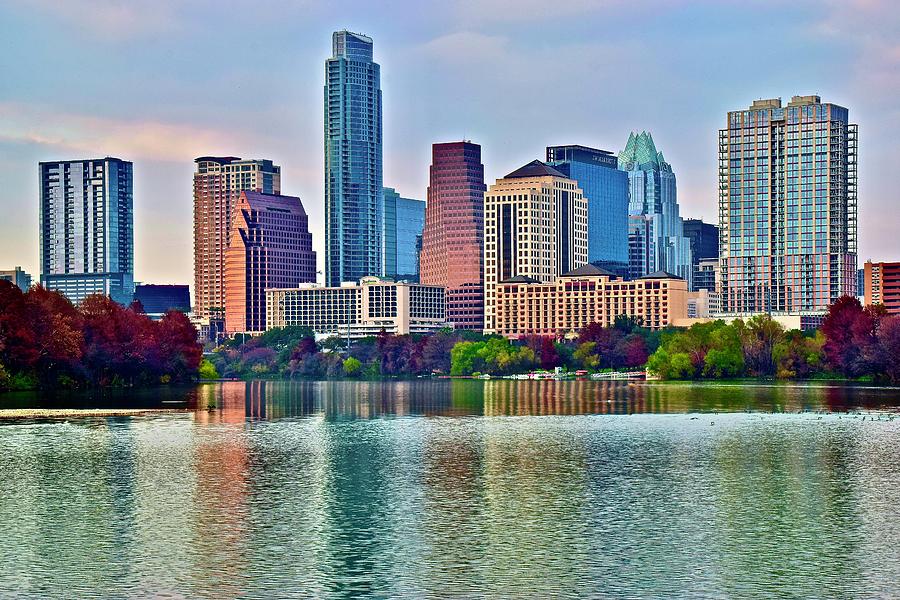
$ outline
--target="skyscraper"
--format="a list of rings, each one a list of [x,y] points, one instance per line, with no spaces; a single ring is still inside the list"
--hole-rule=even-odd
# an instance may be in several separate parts
[[[662,270],[678,275],[687,281],[690,289],[692,270],[689,240],[684,237],[676,193],[676,178],[671,166],[665,161],[662,152],[657,151],[651,135],[645,131],[639,134],[632,132],[624,149],[618,156],[619,168],[627,172],[629,180],[629,215],[645,215],[651,222],[650,246],[652,253],[648,260],[647,270],[651,272]],[[634,273],[645,270],[638,265],[630,265],[630,271]],[[649,273],[641,272],[643,276]]]
[[[100,159],[43,162],[39,163],[40,185],[40,281],[46,288],[59,291],[76,303],[91,294],[104,294],[123,304],[129,303],[134,292],[133,271],[133,167],[131,162],[108,157]]]
[[[587,263],[587,202],[576,182],[552,167],[536,160],[498,180],[485,194],[485,234],[484,245],[485,267],[485,331],[492,332],[495,327],[496,290],[498,283],[509,281],[535,281],[546,283],[554,280],[558,276]]]
[[[382,101],[380,85],[380,66],[373,61],[373,39],[344,30],[333,33],[333,55],[325,63],[325,110],[324,127],[325,149],[325,216],[326,236],[325,251],[326,285],[338,285],[343,281],[356,281],[366,276],[383,274],[385,249],[382,234],[384,227],[384,202],[382,186]]]
[[[236,204],[225,263],[225,332],[260,332],[266,329],[265,289],[295,287],[301,283],[316,282],[316,257],[312,247],[312,237],[308,228],[308,218],[299,198],[245,191],[241,193]]]
[[[458,329],[482,330],[484,326],[484,269],[483,265],[484,221],[484,195],[486,190],[480,145],[466,141],[433,144],[426,209],[426,219],[421,241],[420,280],[423,284],[439,285],[447,288],[447,318]]]
[[[719,131],[719,199],[720,255],[724,312],[799,311],[820,310],[843,295],[856,295],[857,249],[857,126],[850,123],[847,108],[822,102],[818,96],[796,96],[783,108],[780,98],[754,101],[748,109],[728,112],[726,128]]]
[[[280,167],[267,160],[242,159],[235,157],[218,157],[206,156],[195,159],[196,167],[193,182],[194,204],[194,266],[195,284],[194,312],[198,317],[209,317],[211,313],[221,313],[225,306],[225,288],[224,261],[230,238],[233,207],[242,191],[252,191],[270,194],[280,194]]]
[[[691,290],[707,289],[708,282],[705,278],[702,289],[698,280],[700,268],[700,261],[706,259],[718,259],[719,246],[718,241],[719,237],[717,225],[706,223],[699,219],[684,219],[683,224],[684,235],[690,240],[692,262],[693,282]]]
[[[618,162],[615,155],[607,151],[575,145],[546,147],[547,163],[578,183],[588,203],[588,261],[620,275],[626,275],[628,270],[628,232],[629,182],[628,175],[618,168]]]
[[[390,278],[418,281],[419,275],[418,247],[417,241],[422,235],[425,219],[426,202],[419,200],[401,197],[393,188],[384,188],[385,216],[385,230],[383,236],[385,243],[385,275]]]

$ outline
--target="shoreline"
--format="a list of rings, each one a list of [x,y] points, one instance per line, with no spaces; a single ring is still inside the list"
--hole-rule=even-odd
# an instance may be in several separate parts
[[[59,408],[20,408],[0,409],[0,421],[36,419],[63,419],[93,417],[101,418],[131,416],[149,416],[159,414],[166,414],[182,412],[190,412],[185,408],[123,408],[119,409],[113,408],[92,409],[88,408],[81,409]]]

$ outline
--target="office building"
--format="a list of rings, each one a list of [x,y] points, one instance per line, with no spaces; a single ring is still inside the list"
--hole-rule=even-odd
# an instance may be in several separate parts
[[[656,263],[655,258],[655,240],[653,234],[653,217],[645,215],[628,215],[628,234],[629,264],[626,278],[636,279],[651,272]]]
[[[717,314],[721,312],[721,297],[719,293],[705,289],[688,292],[687,305],[687,318],[714,318]]]
[[[385,275],[390,278],[414,281],[419,281],[419,241],[424,228],[426,205],[424,201],[401,197],[393,188],[384,188],[385,226],[383,237],[385,248],[384,256],[385,262]]]
[[[571,179],[576,181],[588,204],[588,262],[598,265],[623,276],[628,273],[628,234],[629,180],[627,174],[618,168],[618,159],[612,152],[576,145],[546,147],[547,163]]]
[[[281,169],[269,160],[243,159],[236,157],[221,157],[205,156],[195,159],[196,169],[193,179],[194,209],[194,312],[199,318],[221,317],[225,303],[225,280],[224,271],[225,255],[229,244],[233,210],[241,191],[248,191],[279,195]]]
[[[644,274],[661,270],[670,272],[684,278],[690,287],[692,276],[692,267],[690,242],[684,235],[677,199],[676,178],[671,166],[657,149],[651,135],[645,131],[639,134],[632,132],[625,147],[618,157],[619,168],[627,173],[629,182],[629,215],[646,217],[650,230],[646,246],[649,250],[646,264],[631,264],[629,269],[632,274]]]
[[[719,258],[707,258],[699,261],[694,272],[694,277],[693,281],[694,291],[705,290],[712,292],[721,292],[721,272]]]
[[[723,305],[725,311],[740,313],[822,310],[843,295],[856,295],[857,248],[856,184],[857,126],[850,123],[847,108],[822,102],[818,96],[795,96],[784,108],[780,98],[754,101],[748,109],[728,112],[726,128],[719,131],[719,212]]]
[[[528,278],[544,283],[552,282],[556,277],[587,263],[587,203],[577,183],[554,168],[536,160],[496,181],[485,194],[485,230],[484,239],[485,275],[485,332],[493,332],[495,328],[494,313],[497,284],[515,278]]]
[[[107,157],[99,159],[41,162],[39,166],[40,202],[40,281],[47,289],[60,291],[75,304],[92,294],[103,294],[122,304],[129,304],[133,294],[133,167],[131,162]]]
[[[635,280],[626,280],[591,263],[559,276],[550,282],[541,282],[528,277],[516,277],[502,282],[497,286],[495,332],[510,338],[519,338],[531,335],[551,336],[556,338],[577,336],[578,332],[592,322],[611,327],[617,316],[624,315],[640,319],[644,326],[654,330],[666,327],[674,320],[687,317],[688,284],[682,279],[665,272],[652,273]]]
[[[870,260],[864,264],[864,304],[868,305],[883,304],[890,314],[900,314],[900,262],[874,262]]]
[[[377,277],[365,277],[359,283],[345,282],[335,287],[324,287],[314,284],[305,284],[289,289],[270,289],[266,291],[267,311],[267,329],[291,326],[308,327],[321,336],[332,335],[356,339],[377,335],[383,332],[397,335],[431,333],[451,325],[446,321],[445,292],[443,287],[385,280]]]
[[[325,280],[327,285],[337,285],[344,281],[355,281],[366,276],[383,274],[385,269],[382,233],[384,229],[384,201],[382,185],[382,101],[380,85],[380,66],[373,61],[373,42],[371,38],[345,30],[333,33],[333,55],[325,63],[325,112],[324,127],[325,149]]]
[[[0,270],[0,280],[9,281],[20,288],[24,292],[30,288],[31,284],[31,275],[23,271],[21,267],[18,266],[11,270]]]
[[[225,329],[227,333],[246,332],[252,333],[264,331],[266,324],[266,310],[265,289],[293,287],[306,282],[316,282],[316,256],[312,248],[312,237],[308,228],[308,217],[298,197],[246,192],[241,193],[234,209],[234,219],[225,262]]]
[[[484,326],[484,196],[486,188],[484,181],[484,167],[481,161],[481,146],[467,141],[433,144],[426,209],[426,221],[422,236],[420,260],[420,281],[424,284],[444,286],[447,294],[447,318],[457,329],[482,330]]]
[[[703,276],[699,273],[701,261],[711,259],[718,260],[719,245],[718,236],[718,226],[706,223],[699,219],[684,219],[683,224],[684,235],[690,242],[692,265],[692,292],[701,289],[698,278]]]
[[[186,314],[191,312],[189,285],[170,285],[136,284],[133,301],[139,303],[144,313],[153,320],[159,320],[170,310],[178,311]]]

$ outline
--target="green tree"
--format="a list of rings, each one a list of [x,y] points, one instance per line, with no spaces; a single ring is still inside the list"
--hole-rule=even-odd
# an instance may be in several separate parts
[[[345,375],[353,377],[357,375],[361,369],[362,363],[357,359],[351,356],[343,360],[343,371]]]
[[[573,359],[583,368],[589,370],[595,370],[599,365],[599,358],[594,351],[596,346],[596,342],[586,342],[579,344],[573,354]]]
[[[201,362],[198,373],[201,380],[211,380],[218,379],[220,376],[214,364],[205,358]]]

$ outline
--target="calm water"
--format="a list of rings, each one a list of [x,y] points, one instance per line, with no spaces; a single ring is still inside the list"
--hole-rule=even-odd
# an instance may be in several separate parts
[[[427,381],[392,383],[228,383],[128,396],[131,405],[148,407],[162,400],[185,411],[161,416],[0,424],[0,596],[54,598],[211,598],[482,597],[515,598],[755,597],[846,598],[900,597],[900,417],[899,390],[818,386],[694,386],[594,382]],[[0,407],[108,405],[124,398],[45,398],[0,395]]]

